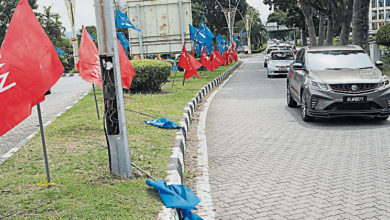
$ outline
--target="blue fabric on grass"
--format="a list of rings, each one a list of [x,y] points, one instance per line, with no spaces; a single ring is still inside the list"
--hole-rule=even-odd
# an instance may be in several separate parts
[[[177,208],[182,210],[182,215],[185,220],[199,220],[203,219],[190,211],[196,209],[196,205],[200,204],[200,199],[187,187],[183,185],[167,185],[164,180],[160,179],[161,180],[154,181],[150,180],[146,180],[146,184],[150,186],[155,188],[159,194],[165,206],[169,208]]]
[[[150,121],[146,121],[146,119],[144,122],[150,125],[155,126],[160,128],[171,129],[182,129],[182,127],[177,125],[176,123],[169,119],[165,118],[161,118],[154,120]]]

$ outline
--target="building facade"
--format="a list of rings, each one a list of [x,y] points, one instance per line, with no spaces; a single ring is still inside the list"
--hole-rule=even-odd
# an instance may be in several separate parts
[[[390,0],[371,0],[369,16],[370,26],[369,33],[372,34],[376,34],[380,27],[381,27],[385,24],[390,23]]]

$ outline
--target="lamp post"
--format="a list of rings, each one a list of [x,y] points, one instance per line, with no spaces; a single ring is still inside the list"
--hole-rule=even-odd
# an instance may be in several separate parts
[[[246,25],[248,46],[248,54],[251,54],[252,53],[251,48],[251,39],[250,26],[251,20],[252,18],[248,15],[246,15]]]

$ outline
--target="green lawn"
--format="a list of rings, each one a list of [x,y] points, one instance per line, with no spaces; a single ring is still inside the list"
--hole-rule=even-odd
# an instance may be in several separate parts
[[[0,218],[34,218],[38,219],[79,218],[100,219],[104,218],[127,219],[155,219],[163,205],[157,193],[145,184],[146,177],[142,175],[133,168],[134,178],[127,180],[122,180],[111,175],[109,171],[107,149],[101,145],[106,143],[102,127],[102,121],[97,121],[93,93],[90,93],[71,109],[58,118],[49,126],[45,130],[47,140],[48,154],[52,180],[56,185],[50,188],[37,186],[37,182],[42,184],[45,173],[40,136],[37,135],[23,147],[11,158],[0,166]],[[131,158],[137,165],[158,178],[165,178],[167,167],[176,130],[165,130],[146,125],[143,121],[154,119],[149,117],[126,111]],[[125,108],[156,116],[170,118],[177,122],[181,119],[184,107],[196,94],[199,89],[229,68],[229,66],[220,68],[213,73],[207,72],[200,72],[201,79],[190,79],[182,86],[183,73],[178,73],[178,81],[172,90],[170,83],[163,86],[164,93],[144,95],[140,94],[133,95],[125,94]],[[103,111],[102,94],[99,89],[98,96],[101,111]]]

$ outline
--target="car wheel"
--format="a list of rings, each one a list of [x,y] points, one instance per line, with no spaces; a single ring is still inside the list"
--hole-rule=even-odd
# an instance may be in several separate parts
[[[375,119],[380,121],[384,121],[388,120],[389,116],[378,116],[380,117],[375,117]]]
[[[289,83],[287,85],[287,104],[288,106],[293,108],[296,107],[297,107],[297,103],[291,96],[291,87]]]
[[[313,121],[314,118],[313,117],[308,115],[307,112],[308,107],[307,106],[307,100],[306,93],[303,91],[301,95],[301,116],[303,120],[303,121],[308,122]]]
[[[264,68],[268,67],[267,66],[267,63],[265,61],[264,63]]]

